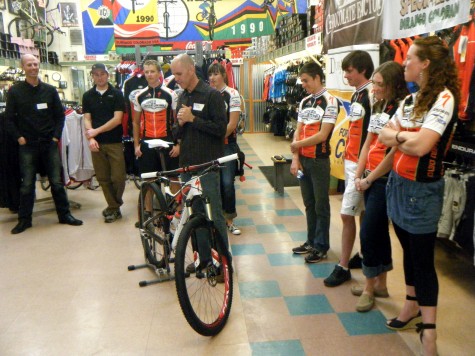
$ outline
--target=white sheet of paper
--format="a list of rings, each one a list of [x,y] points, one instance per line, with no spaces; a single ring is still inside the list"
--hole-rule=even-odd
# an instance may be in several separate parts
[[[149,148],[162,147],[168,148],[169,146],[173,144],[172,142],[168,142],[160,139],[154,139],[150,140],[146,140],[144,141],[148,144]]]

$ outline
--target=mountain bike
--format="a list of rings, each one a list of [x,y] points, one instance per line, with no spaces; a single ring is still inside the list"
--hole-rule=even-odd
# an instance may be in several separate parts
[[[12,2],[12,7],[19,13],[19,17],[14,18],[8,25],[8,30],[10,35],[27,39],[32,39],[46,42],[48,48],[54,42],[54,33],[66,34],[56,23],[56,21],[52,15],[52,11],[59,11],[59,4],[54,8],[45,12],[45,18],[39,15],[36,5],[34,0],[17,0]]]
[[[214,32],[215,26],[217,22],[217,19],[214,7],[215,2],[220,1],[218,0],[200,0],[204,2],[199,7],[202,11],[197,14],[196,17],[197,21],[201,22],[205,20],[208,20],[209,36],[210,40],[213,40],[214,36]]]
[[[209,162],[168,171],[141,174],[142,179],[155,179],[142,182],[139,212],[139,223],[141,240],[143,245],[146,265],[129,266],[129,271],[146,266],[154,268],[159,276],[157,280],[140,282],[141,286],[175,279],[177,294],[181,308],[188,323],[195,331],[204,336],[212,336],[217,334],[224,328],[230,313],[233,294],[233,279],[230,253],[224,245],[224,240],[228,236],[220,236],[213,223],[210,202],[203,194],[200,178],[218,169],[222,163],[237,159],[237,153]],[[145,192],[150,188],[153,192],[153,211],[150,216],[145,212],[144,205]],[[192,173],[192,178],[186,182],[173,181],[169,178],[183,173]],[[170,224],[177,212],[177,208],[184,204],[185,208],[176,227]],[[170,188],[170,184],[180,184],[180,189],[174,195]],[[171,273],[170,263],[175,263],[174,277]],[[174,258],[170,257],[174,251]],[[190,265],[193,271],[189,271]]]

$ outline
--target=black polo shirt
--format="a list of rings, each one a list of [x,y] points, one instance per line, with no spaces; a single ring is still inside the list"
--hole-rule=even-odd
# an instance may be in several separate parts
[[[188,122],[178,129],[178,134],[181,139],[179,162],[181,167],[191,165],[204,163],[218,158],[224,156],[224,141],[227,125],[227,120],[225,104],[224,100],[220,92],[212,88],[201,80],[190,94],[186,89],[179,95],[177,106],[177,113],[183,105],[192,107],[192,113],[195,117],[194,122]]]
[[[65,119],[64,110],[56,88],[51,85],[40,81],[38,85],[34,86],[25,81],[14,84],[7,93],[6,110],[7,127],[11,136],[17,139],[23,136],[29,142],[41,140],[52,140],[53,137],[60,139],[61,137]]]
[[[83,94],[82,104],[83,106],[83,113],[89,113],[91,116],[92,128],[96,128],[103,125],[113,118],[115,110],[125,112],[125,102],[122,92],[114,88],[110,83],[107,90],[102,95],[98,92],[95,86]],[[95,137],[98,143],[118,143],[122,142],[122,125],[118,125],[114,129],[100,134]]]

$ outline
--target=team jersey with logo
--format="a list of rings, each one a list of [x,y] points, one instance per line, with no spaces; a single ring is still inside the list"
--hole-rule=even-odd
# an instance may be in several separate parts
[[[450,144],[457,119],[457,110],[455,110],[455,100],[453,95],[448,89],[444,89],[438,96],[435,102],[430,109],[422,118],[412,119],[415,99],[417,93],[409,95],[401,104],[392,120],[399,123],[402,131],[418,132],[423,128],[432,130],[441,135],[440,139],[434,146],[429,153],[421,157],[406,154],[398,150],[395,154],[393,165],[393,170],[399,175],[412,181],[429,182],[439,180],[443,175],[443,166],[442,162]]]
[[[141,137],[154,138],[160,138],[171,137],[171,130],[174,118],[173,111],[176,110],[177,100],[176,94],[165,86],[161,85],[155,88],[148,87],[137,93],[133,101],[134,110],[138,112],[142,112],[141,119]]]
[[[390,119],[396,112],[398,108],[398,104],[395,100],[386,104],[381,113],[374,113],[371,115],[370,122],[368,128],[368,132],[372,133],[373,135],[372,139],[368,153],[366,164],[366,169],[373,171],[383,160],[387,154],[390,150],[387,146],[378,141],[378,137],[382,128],[387,124]]]
[[[346,143],[345,158],[346,159],[357,163],[359,155],[366,138],[368,125],[370,120],[373,101],[373,89],[371,81],[356,89],[356,91],[352,96],[351,101],[350,112],[348,116],[349,122],[348,138]]]
[[[298,122],[302,124],[300,131],[299,140],[303,140],[316,134],[321,130],[323,122],[335,125],[339,110],[339,105],[338,100],[324,89],[318,93],[308,96],[301,101],[298,114]],[[324,158],[329,156],[331,150],[330,145],[331,131],[326,140],[316,145],[303,147],[299,149],[299,154],[305,157],[314,158]]]
[[[241,101],[240,96],[238,91],[228,86],[226,86],[220,91],[224,99],[226,108],[228,124],[230,119],[230,112],[241,112]],[[231,143],[235,143],[237,140],[236,129],[225,139],[225,144]]]

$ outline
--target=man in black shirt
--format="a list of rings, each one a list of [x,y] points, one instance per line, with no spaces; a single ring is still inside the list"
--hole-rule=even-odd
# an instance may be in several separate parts
[[[176,57],[171,64],[171,68],[176,81],[184,91],[178,98],[177,109],[178,126],[174,132],[180,141],[180,150],[179,163],[181,167],[204,163],[222,157],[224,153],[224,141],[227,125],[227,118],[225,104],[222,95],[197,77],[193,60],[186,53]],[[222,209],[221,201],[219,172],[212,172],[201,178],[201,182],[204,192],[210,200],[214,224],[224,240],[225,247],[229,249],[229,245],[227,237],[227,228]],[[182,179],[187,180],[188,178],[185,174]]]
[[[26,80],[18,83],[11,87],[7,95],[6,116],[9,133],[18,141],[21,177],[19,217],[19,223],[12,229],[11,234],[21,233],[32,226],[32,214],[35,196],[36,174],[41,164],[45,170],[51,185],[51,190],[60,224],[82,225],[82,221],[74,218],[70,212],[67,196],[61,177],[61,162],[58,147],[58,142],[61,137],[65,118],[64,111],[58,93],[54,87],[39,80],[39,61],[35,56],[27,54],[21,57],[22,68],[25,72]]]
[[[83,110],[85,122],[86,134],[89,141],[89,148],[91,149],[93,164],[97,179],[101,187],[108,206],[102,212],[106,223],[111,223],[122,217],[120,207],[123,203],[122,198],[125,187],[126,178],[125,161],[122,142],[122,118],[125,108],[124,98],[121,92],[113,87],[108,81],[109,74],[104,64],[93,64],[91,72],[95,85],[83,95]]]

